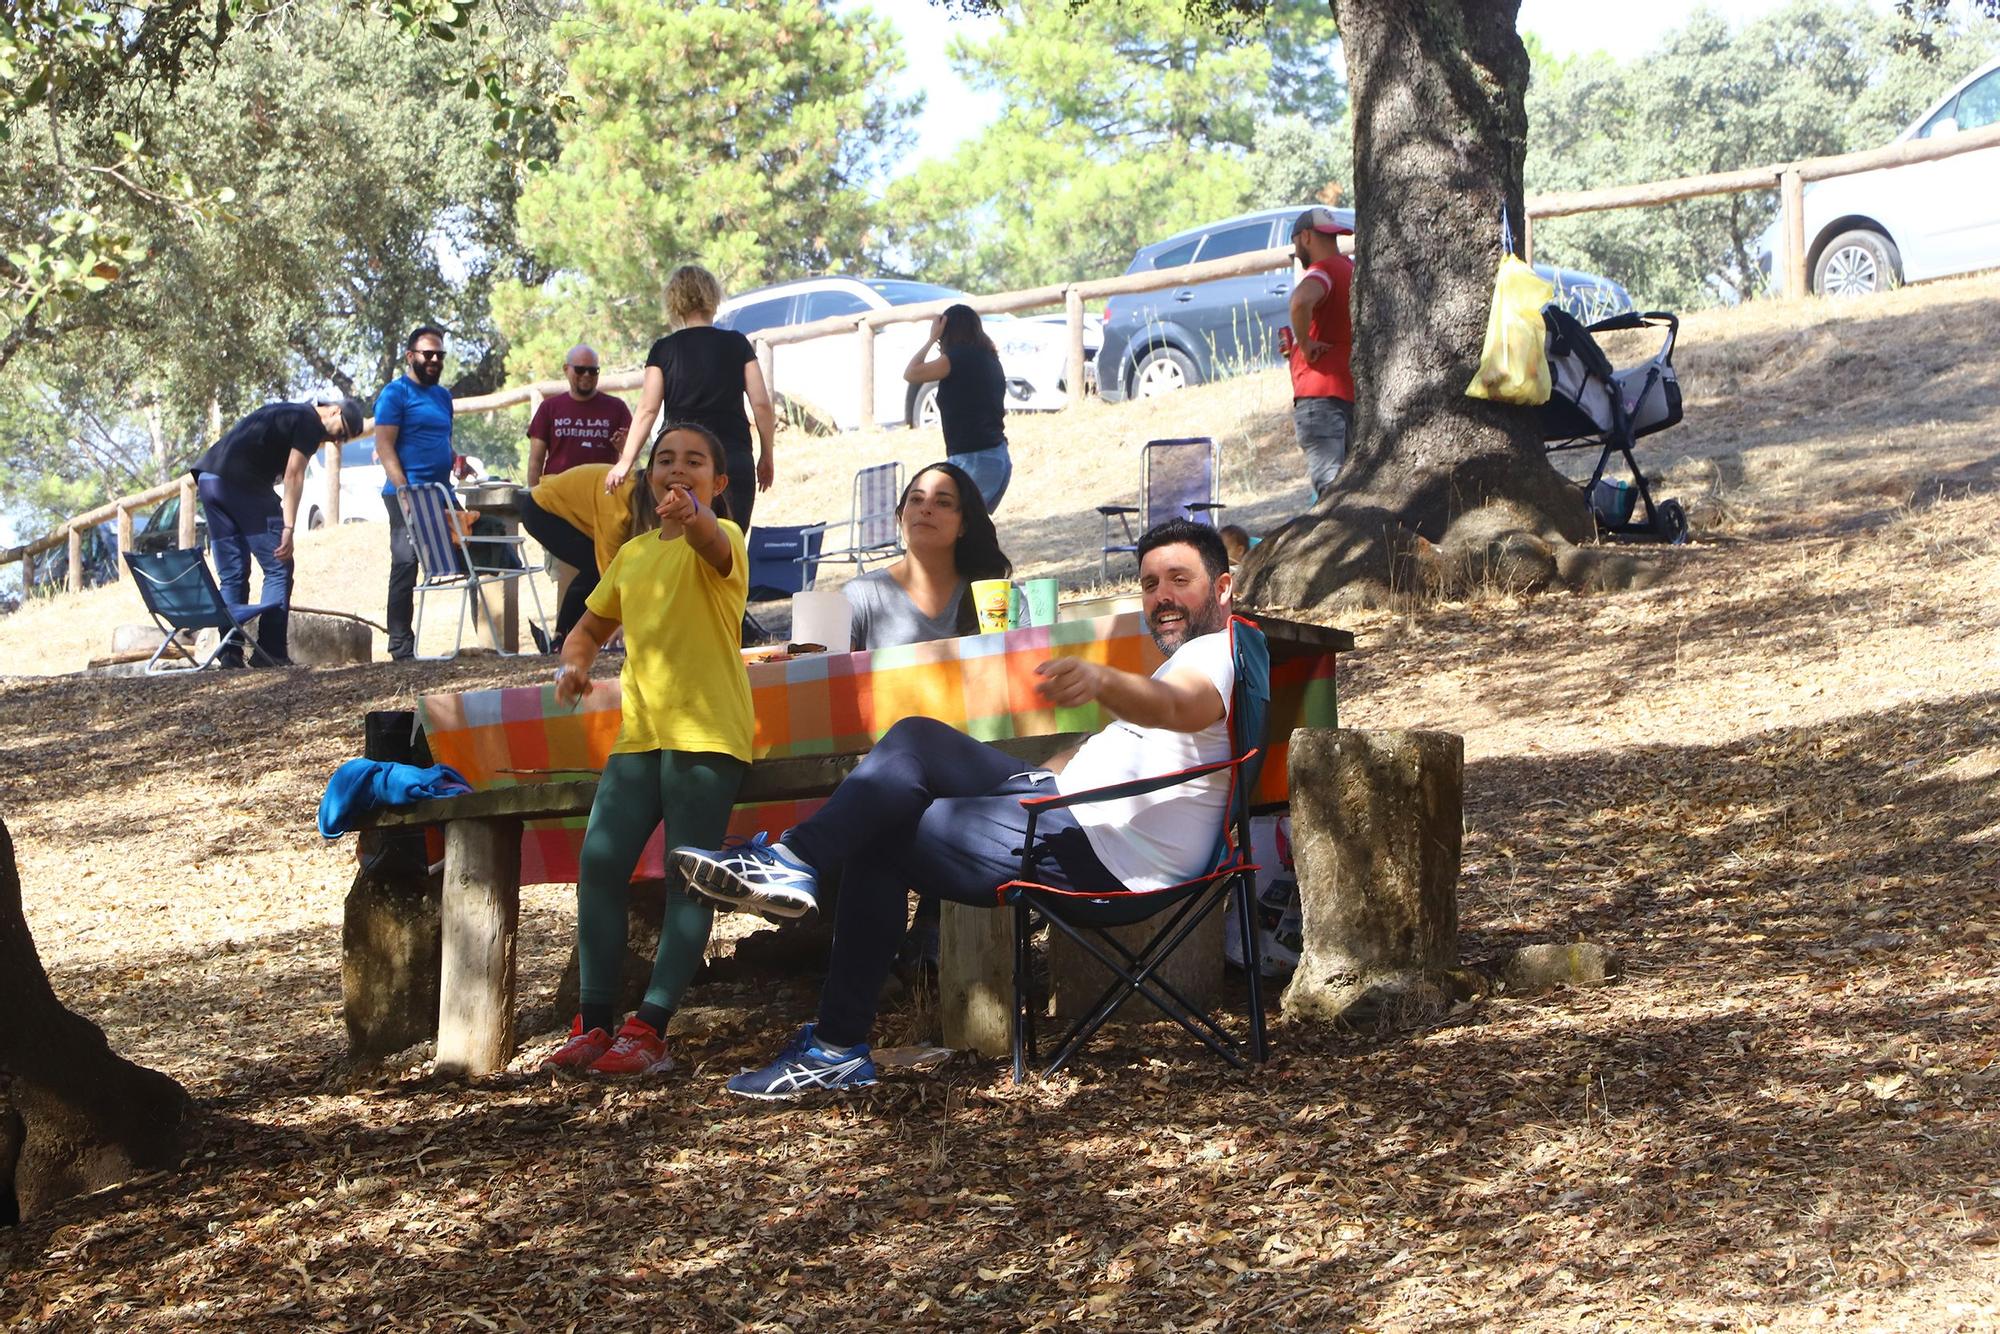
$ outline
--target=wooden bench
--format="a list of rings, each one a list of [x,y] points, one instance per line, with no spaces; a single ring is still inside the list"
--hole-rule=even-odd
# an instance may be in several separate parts
[[[445,842],[436,1069],[445,1074],[482,1075],[503,1068],[512,1056],[522,826],[526,821],[587,815],[598,785],[592,780],[523,785],[425,801],[372,813],[356,827],[382,829],[442,825]],[[738,796],[739,804],[827,797],[861,760],[861,753],[762,760],[751,765]],[[1084,733],[997,740],[994,745],[1031,767],[1082,741]],[[985,953],[967,945],[961,954]],[[1003,920],[1007,914],[993,913],[980,916]],[[1008,998],[997,999],[1003,1014]]]

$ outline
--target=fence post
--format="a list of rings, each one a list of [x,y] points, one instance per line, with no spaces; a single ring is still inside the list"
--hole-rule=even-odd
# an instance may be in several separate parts
[[[68,530],[67,539],[68,568],[66,574],[66,588],[71,593],[81,592],[83,588],[82,553],[82,538],[81,529],[72,523]]]
[[[180,548],[186,549],[195,547],[195,509],[197,502],[196,486],[193,474],[185,474],[180,481],[178,527],[177,540]]]
[[[1075,283],[1065,286],[1064,300],[1068,345],[1065,409],[1081,406],[1085,391],[1085,354],[1083,297]]]
[[[117,511],[117,534],[118,552],[113,564],[113,578],[118,581],[124,577],[125,556],[132,551],[134,533],[134,523],[131,508],[121,504]]]
[[[1797,299],[1808,294],[1808,284],[1804,237],[1803,202],[1803,179],[1795,166],[1784,171],[1781,176],[1782,212],[1785,238],[1783,251],[1785,260],[1784,291],[1787,298]]]
[[[876,329],[872,323],[864,319],[857,322],[858,342],[859,410],[857,417],[857,428],[863,430],[872,429],[876,423],[877,390],[876,381]]]
[[[754,349],[767,393],[775,399],[778,391],[775,383],[774,368],[774,356],[771,344],[758,338],[754,343]]]
[[[326,493],[324,500],[324,512],[328,527],[338,527],[342,521],[341,508],[341,473],[345,443],[330,443],[328,447],[328,465],[324,474]]]
[[[1520,257],[1523,261],[1532,264],[1533,260],[1533,218],[1523,211],[1520,243],[1521,247]]]

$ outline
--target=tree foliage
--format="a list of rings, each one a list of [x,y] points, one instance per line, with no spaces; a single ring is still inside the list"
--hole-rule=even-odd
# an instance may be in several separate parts
[[[558,168],[530,183],[520,204],[521,237],[557,275],[546,283],[514,285],[500,301],[501,321],[523,366],[553,369],[566,347],[584,337],[628,357],[665,329],[664,282],[676,264],[700,260],[732,288],[825,270],[861,252],[871,219],[870,180],[907,145],[915,103],[884,91],[902,62],[893,29],[870,10],[791,0],[757,6],[653,0],[589,0],[581,14],[559,26],[558,39],[581,115],[563,134]]]
[[[53,135],[47,107],[16,116],[0,154],[18,188],[5,224],[19,235],[75,197],[64,165],[107,146],[135,161],[134,190],[110,181],[89,217],[114,217],[139,256],[127,273],[74,296],[18,351],[0,389],[0,500],[33,521],[164,479],[209,437],[216,416],[233,417],[267,398],[332,387],[367,395],[395,372],[402,335],[418,321],[443,321],[472,385],[498,383],[503,374],[485,303],[492,281],[524,272],[513,238],[520,153],[495,153],[491,108],[449,86],[459,57],[440,41],[409,42],[393,22],[358,15],[337,0],[320,0],[272,15],[238,32],[168,97],[114,89],[87,117],[79,110]],[[531,26],[514,41],[535,41]]]
[[[1001,30],[985,41],[955,38],[949,58],[972,87],[999,91],[1005,99],[999,119],[945,160],[926,163],[890,187],[882,249],[889,262],[935,280],[978,289],[1024,286],[1119,270],[1137,246],[1185,226],[1248,206],[1261,182],[1251,165],[1263,122],[1273,115],[1338,117],[1344,86],[1334,63],[1332,17],[1326,4],[1287,0],[1257,22],[1215,23],[1176,0],[1144,0],[1079,7],[1060,0],[1024,0],[1003,9]]]
[[[1984,27],[1961,33],[1949,59],[1933,61],[1906,41],[1909,30],[1900,20],[1857,3],[1798,2],[1738,28],[1713,11],[1701,11],[1644,56],[1622,64],[1600,55],[1564,60],[1539,57],[1527,101],[1532,126],[1527,169],[1530,192],[1579,189],[1723,171],[1873,147],[1886,141],[1980,58],[1963,48],[1990,49],[1995,35]],[[1644,303],[1685,307],[1756,294],[1766,282],[1755,262],[1753,243],[1776,215],[1778,200],[1772,192],[1716,196],[1653,209],[1617,211],[1550,220],[1535,230],[1538,256],[1615,275]]]

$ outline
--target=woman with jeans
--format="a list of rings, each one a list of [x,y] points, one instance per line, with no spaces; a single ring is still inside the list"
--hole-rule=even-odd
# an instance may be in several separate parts
[[[997,510],[1011,480],[1012,466],[1004,429],[1005,377],[995,346],[985,333],[979,314],[966,304],[954,304],[932,323],[929,339],[913,355],[903,375],[909,384],[938,383],[937,401],[948,461],[972,477],[989,513]]]

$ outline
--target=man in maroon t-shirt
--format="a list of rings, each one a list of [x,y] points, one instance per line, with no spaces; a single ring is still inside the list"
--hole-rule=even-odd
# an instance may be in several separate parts
[[[631,422],[630,408],[615,395],[598,392],[599,362],[594,349],[581,344],[571,349],[566,358],[565,377],[571,389],[542,401],[528,428],[529,450],[527,485],[533,488],[544,476],[557,474],[584,463],[617,463]]]
[[[1338,250],[1337,237],[1350,232],[1328,208],[1315,206],[1301,214],[1292,228],[1296,256],[1305,269],[1292,291],[1289,310],[1291,341],[1289,361],[1294,394],[1295,433],[1306,460],[1316,498],[1330,490],[1343,462],[1352,433],[1354,389],[1350,365],[1352,335],[1350,297],[1354,262]]]

